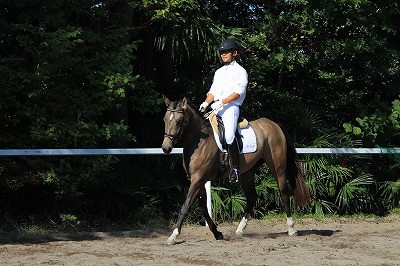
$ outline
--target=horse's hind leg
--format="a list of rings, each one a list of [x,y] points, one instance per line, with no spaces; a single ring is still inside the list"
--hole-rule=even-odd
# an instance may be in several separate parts
[[[199,204],[201,212],[206,221],[216,240],[223,240],[223,234],[217,230],[217,227],[210,216],[207,209],[207,200],[206,191],[204,186],[202,186],[199,191],[200,195],[199,200]]]
[[[248,220],[251,216],[256,201],[257,195],[254,181],[255,169],[250,169],[249,171],[242,174],[240,178],[242,185],[243,188],[245,192],[246,200],[246,206],[244,214],[242,219],[238,226],[237,231],[236,229],[235,234],[240,236],[243,235],[243,230],[246,228]]]
[[[297,235],[297,231],[294,228],[294,223],[291,212],[290,199],[290,192],[286,179],[285,171],[280,171],[277,175],[277,179],[280,192],[285,208],[287,222],[288,228],[288,234],[292,236],[293,235]]]

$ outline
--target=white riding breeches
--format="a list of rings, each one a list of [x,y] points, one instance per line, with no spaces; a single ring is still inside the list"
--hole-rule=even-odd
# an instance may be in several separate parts
[[[225,131],[225,138],[228,145],[232,144],[234,140],[237,127],[237,124],[240,112],[239,108],[236,104],[230,103],[220,108],[217,112],[218,115],[221,116],[224,125]]]

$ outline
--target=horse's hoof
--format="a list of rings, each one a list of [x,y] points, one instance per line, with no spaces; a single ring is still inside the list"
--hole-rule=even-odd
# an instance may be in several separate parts
[[[223,233],[219,232],[218,231],[215,235],[215,239],[218,240],[224,240],[224,238]]]
[[[289,230],[288,233],[289,236],[297,236],[297,231],[295,230]]]
[[[166,242],[167,245],[175,245],[177,243],[175,239],[171,238],[168,238]]]
[[[242,231],[235,231],[235,235],[241,237],[243,236],[244,232]]]

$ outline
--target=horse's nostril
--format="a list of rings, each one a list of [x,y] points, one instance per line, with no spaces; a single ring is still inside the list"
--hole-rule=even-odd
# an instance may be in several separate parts
[[[172,150],[172,147],[170,146],[162,145],[162,149],[165,154],[169,154]]]

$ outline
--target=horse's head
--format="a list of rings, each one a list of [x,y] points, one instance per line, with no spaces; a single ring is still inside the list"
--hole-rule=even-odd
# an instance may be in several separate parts
[[[187,101],[186,97],[182,100],[178,102],[171,102],[167,97],[163,96],[165,104],[166,104],[167,108],[164,118],[165,128],[164,139],[162,144],[162,148],[164,153],[169,154],[172,150],[174,146],[182,137],[184,131],[188,123],[186,113],[187,105]]]

